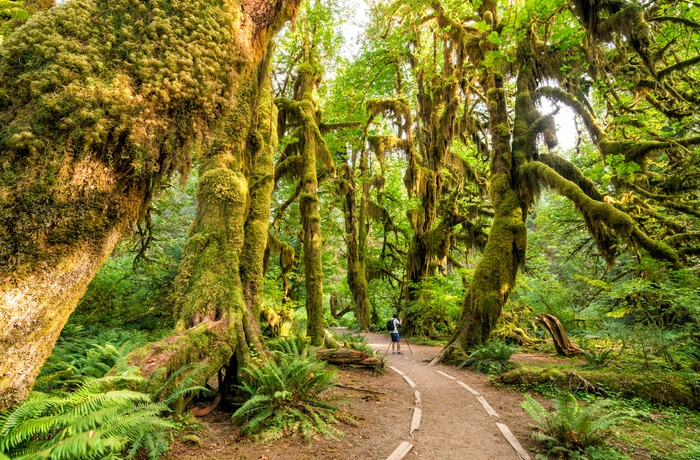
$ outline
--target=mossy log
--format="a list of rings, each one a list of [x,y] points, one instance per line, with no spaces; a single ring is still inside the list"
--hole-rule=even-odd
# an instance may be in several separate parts
[[[363,352],[343,347],[343,348],[319,350],[316,351],[316,357],[330,364],[347,365],[354,365],[367,367],[375,369],[380,368],[384,366],[384,362],[379,358]]]
[[[548,314],[541,314],[536,318],[545,326],[552,336],[555,348],[558,354],[567,357],[573,357],[584,353],[584,350],[571,342],[562,324],[555,316]]]
[[[682,405],[696,410],[700,409],[700,383],[697,378],[697,374],[691,371],[683,373],[660,370],[655,372],[642,370],[638,371],[622,371],[606,368],[591,370],[564,369],[557,367],[547,367],[528,365],[507,372],[498,377],[498,381],[506,384],[535,386],[542,385],[550,385],[573,391],[584,391],[597,394],[609,394],[627,398],[636,398],[667,405]]]

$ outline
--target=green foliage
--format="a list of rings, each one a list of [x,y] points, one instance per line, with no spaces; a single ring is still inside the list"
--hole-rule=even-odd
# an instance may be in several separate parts
[[[419,298],[407,306],[407,317],[409,322],[414,328],[414,335],[435,339],[450,334],[454,329],[454,325],[459,316],[460,304],[464,293],[461,279],[455,276],[447,277],[439,277],[435,276],[424,280],[420,284],[419,289],[421,294]]]
[[[471,352],[469,358],[462,363],[459,367],[472,367],[477,373],[498,374],[510,369],[514,366],[510,361],[511,355],[520,349],[498,340],[493,340],[481,347]]]
[[[611,355],[613,351],[612,349],[606,349],[602,350],[585,350],[583,355],[588,364],[596,366],[601,366],[606,364],[609,360],[613,358]]]
[[[271,340],[267,343],[270,349],[279,356],[286,355],[293,356],[291,357],[306,358],[313,357],[313,353],[311,348],[310,341],[305,335],[295,335],[290,337]]]
[[[549,412],[538,402],[529,395],[525,395],[525,400],[522,404],[523,409],[532,417],[536,424],[535,431],[532,435],[533,439],[542,442],[546,447],[548,455],[555,455],[559,457],[577,452],[583,452],[591,446],[603,444],[611,429],[627,421],[636,421],[635,413],[619,409],[613,400],[598,400],[583,408],[570,392],[561,392],[554,399],[554,412]]]
[[[335,338],[340,342],[346,347],[369,354],[376,357],[376,351],[372,348],[367,339],[367,338],[362,335],[355,333],[351,332],[347,332]]]
[[[36,390],[47,392],[63,391],[72,389],[77,385],[92,378],[100,378],[104,376],[118,364],[124,366],[123,360],[130,351],[149,341],[151,337],[144,332],[118,329],[106,329],[102,327],[80,325],[70,321],[64,329],[52,353],[42,368],[35,385]]]
[[[309,439],[317,433],[328,437],[335,437],[343,434],[331,425],[338,422],[336,407],[320,398],[319,394],[331,387],[335,372],[325,368],[323,363],[306,358],[290,355],[282,355],[278,362],[270,359],[261,366],[243,369],[251,376],[251,382],[241,385],[241,389],[250,397],[233,415],[234,420],[243,426],[242,433],[254,436],[262,441],[276,439],[298,433]]]
[[[194,218],[196,206],[197,175],[193,174],[185,184],[180,185],[177,180],[159,194],[152,204],[150,210],[150,228],[143,228],[143,238],[128,238],[122,242],[93,279],[75,311],[76,320],[83,324],[147,330],[151,331],[173,327],[173,282],[177,273],[189,226]],[[145,248],[142,243],[148,243]]]
[[[141,453],[146,453],[149,459],[157,459],[168,449],[167,430],[174,425],[161,415],[169,411],[165,402],[154,403],[148,394],[117,388],[117,384],[127,381],[139,382],[138,378],[123,375],[116,377],[104,377],[100,379],[88,379],[75,391],[64,396],[59,396],[36,392],[23,402],[0,415],[0,452],[17,459],[45,458],[74,460],[100,458],[140,458]]]

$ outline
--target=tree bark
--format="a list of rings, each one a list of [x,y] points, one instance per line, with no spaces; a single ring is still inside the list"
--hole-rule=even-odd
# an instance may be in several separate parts
[[[2,93],[12,100],[2,104],[0,162],[5,170],[0,179],[0,401],[1,410],[25,398],[64,325],[97,270],[120,239],[146,209],[151,198],[171,171],[188,169],[192,140],[206,138],[218,118],[243,96],[235,96],[242,78],[251,75],[265,56],[270,37],[295,13],[299,0],[197,2],[196,7],[187,1],[174,5],[164,0],[153,0],[144,12],[142,2],[131,0],[113,4],[104,0],[70,2],[36,17],[6,40],[0,63]],[[202,208],[237,205],[248,192],[242,168],[226,157],[230,152],[212,153],[203,174],[217,200]],[[155,23],[172,28],[172,33],[150,38],[147,45],[140,37]],[[205,335],[221,337],[220,318],[209,322]],[[201,328],[172,338],[177,341],[200,332]],[[124,47],[131,49],[128,58],[139,62],[124,63]],[[33,56],[41,48],[61,51]],[[242,239],[237,236],[225,235],[225,244]],[[174,49],[170,39],[188,44]],[[227,191],[213,189],[227,183],[233,187]],[[239,218],[240,228],[244,213],[226,210]],[[225,321],[236,323],[235,315],[228,314]],[[229,247],[220,248],[219,255],[229,254]],[[234,133],[245,141],[248,132]],[[189,323],[183,312],[179,324]],[[196,240],[189,247],[203,249]],[[239,129],[235,124],[228,125],[234,132]],[[209,347],[220,343],[208,339]],[[240,293],[222,297],[240,298]],[[164,68],[160,62],[173,62]],[[212,278],[221,276],[215,269]],[[200,215],[200,224],[208,221]]]
[[[343,168],[344,176],[340,191],[343,196],[343,206],[345,221],[347,253],[347,278],[349,287],[353,296],[354,304],[354,310],[358,325],[362,331],[368,331],[371,325],[370,316],[370,306],[364,252],[366,232],[362,231],[365,212],[360,211],[360,219],[358,224],[358,216],[356,200],[356,184],[353,170],[349,164],[344,164]],[[363,193],[361,206],[366,207],[366,198]]]
[[[558,354],[567,357],[572,357],[584,353],[584,350],[573,344],[570,340],[566,331],[560,321],[555,316],[548,314],[541,314],[536,317],[548,330],[552,337],[555,348]]]

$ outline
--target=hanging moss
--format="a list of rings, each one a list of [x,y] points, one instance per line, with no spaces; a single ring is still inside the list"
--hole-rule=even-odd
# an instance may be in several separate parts
[[[593,220],[602,222],[623,238],[628,238],[648,251],[653,257],[671,262],[676,267],[681,267],[678,253],[665,243],[660,241],[655,241],[643,232],[639,228],[628,214],[615,208],[612,204],[604,201],[597,201],[590,198],[574,183],[560,176],[555,170],[540,162],[532,162],[524,166],[524,170],[530,169],[532,173],[537,174],[542,182],[571,200],[577,208],[584,210]]]

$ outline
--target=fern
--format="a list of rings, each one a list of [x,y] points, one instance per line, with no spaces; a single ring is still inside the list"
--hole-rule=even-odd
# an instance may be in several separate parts
[[[584,351],[583,356],[589,365],[598,366],[602,366],[606,364],[609,360],[613,358],[611,355],[613,350],[611,349],[605,349],[600,351],[596,350],[590,350]]]
[[[314,355],[311,348],[309,339],[304,336],[293,336],[286,338],[282,338],[271,341],[269,345],[271,350],[278,355],[284,354],[302,358],[307,358]]]
[[[338,341],[342,342],[344,347],[350,348],[359,351],[375,356],[377,355],[376,350],[373,349],[369,343],[366,337],[362,336],[362,335],[350,332],[347,332],[338,337]]]
[[[518,351],[518,347],[508,345],[504,342],[495,340],[471,352],[470,357],[462,363],[459,367],[472,367],[477,373],[498,374],[513,367],[510,361],[512,354]]]
[[[332,382],[335,373],[326,369],[321,362],[292,355],[282,355],[278,364],[273,359],[258,367],[244,369],[252,377],[250,382],[243,383],[240,388],[251,397],[233,414],[234,420],[243,425],[242,433],[252,435],[261,440],[275,439],[295,433],[300,433],[306,438],[319,434],[333,438],[343,433],[331,426],[339,421],[336,415],[338,408],[319,398],[319,394],[333,386]]]
[[[148,450],[149,458],[157,458],[167,450],[167,442],[153,443],[149,439],[165,439],[166,430],[175,425],[161,416],[169,410],[165,402],[154,403],[148,394],[122,389],[112,389],[116,377],[88,380],[74,392],[64,396],[50,395],[34,391],[24,402],[0,415],[0,452],[15,459],[49,458],[53,460],[68,459],[73,460],[99,458],[121,458],[121,453],[129,446],[133,446],[126,458],[135,458],[142,449]]]
[[[637,421],[634,412],[620,410],[615,408],[616,404],[613,400],[599,400],[586,407],[581,407],[572,393],[565,392],[557,395],[554,400],[555,410],[550,413],[539,403],[527,394],[521,407],[535,420],[533,439],[542,442],[547,448],[549,453],[562,453],[583,452],[587,447],[602,444],[612,428],[626,421]]]

